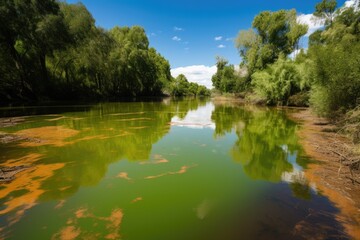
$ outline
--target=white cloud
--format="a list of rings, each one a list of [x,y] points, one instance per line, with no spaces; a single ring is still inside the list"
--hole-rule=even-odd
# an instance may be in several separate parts
[[[181,38],[177,36],[174,36],[172,39],[172,40],[177,41],[181,41]]]
[[[171,125],[182,127],[197,129],[201,129],[208,128],[215,129],[215,124],[211,118],[212,113],[215,108],[213,104],[209,102],[204,106],[199,107],[195,110],[189,111],[186,116],[182,119],[176,116],[172,118],[171,123]]]
[[[176,27],[175,25],[174,30],[175,31],[184,31],[184,29],[180,27]]]
[[[345,1],[344,6],[347,7],[353,7],[355,3],[355,1],[353,0],[347,0],[349,1]]]
[[[313,14],[302,14],[298,16],[297,17],[297,22],[301,24],[304,24],[308,26],[308,31],[306,35],[305,36],[309,37],[312,33],[324,27],[324,20],[314,16]]]
[[[213,39],[216,41],[218,41],[222,40],[223,36],[217,36]]]
[[[226,38],[226,41],[233,41],[235,39],[232,37],[228,38]]]
[[[293,52],[288,55],[291,59],[295,59],[296,57],[301,51],[302,50],[306,53],[308,50],[308,48],[300,48],[302,49],[297,49],[293,51]]]
[[[348,0],[346,1],[345,2],[343,8],[347,8],[354,7],[355,9],[355,11],[359,11],[360,9],[359,10],[360,6],[360,1],[358,0]]]
[[[210,89],[212,88],[212,84],[211,80],[212,76],[216,73],[217,69],[215,65],[213,66],[197,65],[194,65],[190,66],[182,67],[171,69],[171,72],[172,76],[176,78],[178,75],[183,74],[185,75],[189,82],[194,82],[205,86]]]
[[[225,48],[226,46],[222,44],[221,44],[216,47],[220,48]]]

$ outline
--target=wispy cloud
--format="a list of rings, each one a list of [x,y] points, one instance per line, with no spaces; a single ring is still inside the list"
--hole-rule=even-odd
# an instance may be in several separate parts
[[[190,48],[187,47],[183,49],[186,51],[189,51]]]
[[[217,36],[213,39],[216,41],[219,41],[223,39],[223,36]]]
[[[226,46],[222,44],[221,44],[216,47],[220,48],[225,48]]]
[[[180,27],[175,26],[173,29],[175,30],[173,31],[184,31],[184,29]]]
[[[171,40],[177,41],[181,41],[181,38],[177,36],[175,36],[171,38],[173,39]]]
[[[216,66],[195,65],[190,66],[182,67],[171,69],[171,73],[173,77],[176,77],[181,74],[184,74],[190,82],[194,82],[205,86],[210,89],[212,86],[211,77],[215,74],[217,70]]]
[[[235,39],[232,37],[224,39],[227,41],[233,41]]]
[[[153,32],[150,34],[150,35],[154,37],[158,35],[157,34]]]

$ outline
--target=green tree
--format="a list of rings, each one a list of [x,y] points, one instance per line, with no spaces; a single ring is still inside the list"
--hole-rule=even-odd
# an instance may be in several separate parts
[[[355,11],[352,7],[341,12],[333,19],[332,24],[328,26],[325,30],[312,34],[311,38],[316,40],[310,41],[309,56],[314,65],[311,69],[313,76],[310,100],[311,106],[320,114],[329,117],[336,117],[357,106],[360,101],[360,72],[358,67],[360,59],[358,53],[360,50],[360,25],[359,21],[360,13]]]
[[[0,9],[1,21],[1,45],[5,46],[4,51],[12,61],[13,65],[9,65],[10,68],[15,68],[20,82],[20,89],[18,94],[21,96],[26,95],[33,97],[44,91],[44,86],[45,88],[49,81],[46,65],[46,59],[47,55],[51,55],[55,49],[63,47],[68,40],[68,34],[66,26],[63,21],[63,17],[60,13],[59,6],[55,0],[34,1],[26,0],[24,1],[1,1]],[[38,76],[41,76],[40,81]]]
[[[238,83],[240,80],[240,78],[235,69],[233,65],[229,65],[227,60],[221,57],[216,57],[217,61],[216,65],[217,67],[217,71],[212,77],[212,82],[214,87],[218,90],[223,93],[231,93],[238,92],[239,89],[237,89]]]
[[[196,83],[190,82],[188,80],[184,74],[180,74],[174,79],[170,85],[170,95],[175,96],[209,96],[210,94],[210,90],[209,90],[204,86],[202,86]]]
[[[1,100],[10,101],[14,99],[55,99],[59,100],[76,99],[113,99],[129,96],[145,96],[161,95],[171,82],[170,63],[152,48],[149,49],[149,42],[144,29],[140,26],[128,27],[115,27],[109,31],[95,26],[95,19],[82,3],[70,4],[53,0],[27,0],[21,1],[5,0],[0,2],[0,72],[1,76],[0,87]]]
[[[335,0],[322,0],[322,1],[317,4],[316,3],[314,15],[316,16],[324,19],[326,25],[331,25],[335,16],[335,12],[337,5],[337,1]]]
[[[298,65],[294,62],[285,58],[285,56],[281,56],[274,64],[270,65],[264,70],[255,72],[252,76],[253,81],[252,82],[255,88],[255,92],[262,96],[266,98],[268,104],[275,105],[287,105],[288,103],[289,97],[299,92],[305,88],[307,84],[306,80],[299,70],[300,65]]]
[[[245,31],[240,31],[235,41],[236,48],[238,49],[244,65],[246,65],[250,76],[257,70],[264,69],[267,65],[275,62],[281,53],[287,55],[293,52],[298,46],[298,42],[301,36],[302,36],[307,32],[308,26],[297,23],[296,18],[296,11],[294,10],[285,11],[283,10],[275,12],[266,11],[262,12],[254,18],[252,25],[253,29]]]

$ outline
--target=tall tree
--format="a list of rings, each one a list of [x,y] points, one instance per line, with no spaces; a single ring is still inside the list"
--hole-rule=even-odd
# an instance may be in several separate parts
[[[316,3],[314,15],[316,16],[324,19],[326,25],[331,25],[335,16],[335,12],[337,5],[337,1],[335,0],[322,0],[322,1],[317,4]]]
[[[245,31],[240,31],[236,39],[236,46],[238,49],[244,65],[248,67],[249,76],[257,69],[264,69],[267,64],[274,63],[281,53],[287,55],[297,49],[299,40],[307,31],[307,26],[300,24],[296,21],[296,11],[294,10],[285,11],[284,9],[276,12],[265,11],[256,16],[252,24],[253,29]]]

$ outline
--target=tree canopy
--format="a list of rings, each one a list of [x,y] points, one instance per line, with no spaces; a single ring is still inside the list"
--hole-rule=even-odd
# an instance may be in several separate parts
[[[130,96],[148,96],[161,95],[173,81],[170,72],[170,63],[154,49],[149,47],[149,41],[144,29],[140,26],[126,27],[118,27],[108,30],[95,26],[95,19],[82,3],[70,4],[53,0],[27,0],[21,1],[8,0],[0,2],[0,76],[0,101],[28,100],[107,99],[113,99]]]
[[[298,42],[301,36],[307,33],[308,28],[306,25],[300,24],[296,21],[296,10],[280,10],[275,12],[266,11],[262,12],[255,17],[252,24],[252,29],[240,31],[236,39],[235,44],[243,61],[243,64],[247,66],[250,74],[259,69],[260,70],[265,68],[267,64],[272,64],[277,60],[280,54],[288,55],[298,48]]]

